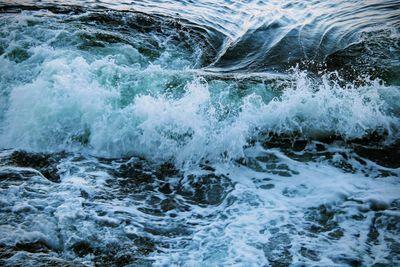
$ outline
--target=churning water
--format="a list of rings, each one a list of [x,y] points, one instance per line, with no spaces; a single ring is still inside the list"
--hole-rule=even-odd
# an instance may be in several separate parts
[[[0,6],[0,265],[17,266],[393,266],[400,264],[400,2],[388,0],[329,1],[221,0],[68,1],[3,1]]]

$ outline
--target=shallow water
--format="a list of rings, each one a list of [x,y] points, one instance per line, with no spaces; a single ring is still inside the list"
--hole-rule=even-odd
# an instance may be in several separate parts
[[[399,29],[400,5],[395,1],[282,2],[278,1],[142,1],[133,3],[122,1],[26,1],[0,2],[0,265],[113,266],[392,266],[400,264],[400,183],[399,129],[400,125],[400,56]]]

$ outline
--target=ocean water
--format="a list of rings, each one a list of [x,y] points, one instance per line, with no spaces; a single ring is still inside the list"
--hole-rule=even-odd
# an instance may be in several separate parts
[[[184,0],[106,1],[4,1],[0,2],[0,266],[399,266],[400,259],[400,3],[391,0],[327,1]]]

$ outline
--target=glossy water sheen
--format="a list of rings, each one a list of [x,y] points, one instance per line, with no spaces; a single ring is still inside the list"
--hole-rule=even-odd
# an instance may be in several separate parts
[[[400,264],[400,184],[399,132],[400,128],[400,5],[395,1],[201,1],[4,1],[0,5],[0,265],[13,266],[274,266],[395,266]]]

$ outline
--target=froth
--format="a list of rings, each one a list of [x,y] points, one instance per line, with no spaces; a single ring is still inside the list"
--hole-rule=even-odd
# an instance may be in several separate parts
[[[262,141],[270,134],[298,136],[311,139],[334,135],[347,139],[361,138],[371,133],[376,133],[394,140],[398,138],[400,93],[397,86],[385,86],[382,82],[365,80],[362,86],[343,81],[331,74],[320,75],[316,78],[303,71],[295,69],[289,75],[291,80],[277,86],[267,80],[261,82],[228,78],[219,80],[218,76],[205,77],[203,72],[194,68],[198,62],[191,62],[200,53],[196,48],[185,50],[174,43],[151,36],[163,49],[155,51],[141,50],[130,44],[110,43],[105,47],[95,43],[90,49],[86,47],[91,33],[81,29],[48,30],[41,20],[36,18],[35,30],[51,37],[50,41],[37,39],[17,23],[10,23],[11,39],[6,40],[10,45],[1,57],[2,85],[0,128],[0,147],[51,152],[62,150],[85,150],[93,154],[109,157],[138,154],[154,159],[174,159],[180,162],[243,157],[243,148],[251,141]],[[10,54],[14,49],[11,45],[25,49],[18,58]],[[65,45],[65,37],[74,41]],[[25,37],[21,40],[14,39],[21,34]],[[55,26],[59,22],[52,18]]]
[[[306,72],[294,71],[295,81],[286,84],[281,92],[268,102],[255,90],[242,97],[227,97],[231,89],[228,83],[208,83],[205,79],[193,77],[184,88],[184,93],[178,97],[166,92],[164,88],[151,88],[155,85],[162,86],[162,83],[142,83],[146,86],[139,89],[132,86],[136,93],[130,96],[131,100],[126,105],[119,87],[113,87],[103,81],[115,75],[103,69],[119,71],[115,62],[109,59],[103,59],[90,62],[79,56],[71,59],[59,58],[43,63],[38,77],[29,83],[13,88],[10,94],[9,103],[2,129],[1,146],[5,148],[19,148],[37,151],[84,149],[105,156],[117,156],[129,154],[141,154],[156,159],[177,158],[180,162],[185,159],[198,160],[202,158],[235,157],[241,157],[243,148],[251,139],[257,139],[263,133],[286,134],[298,133],[307,138],[317,138],[322,136],[337,135],[347,139],[360,138],[372,132],[388,133],[391,137],[397,135],[399,121],[386,99],[400,98],[397,88],[387,87],[377,81],[373,81],[363,86],[356,86],[352,84],[341,86],[337,80],[331,79],[326,75],[317,80],[309,77]],[[138,80],[146,79],[147,73],[160,70],[151,65]]]

